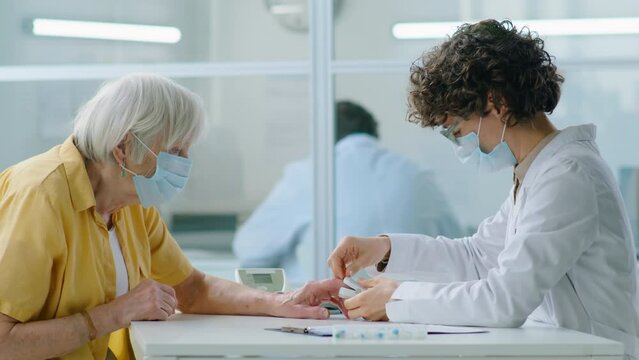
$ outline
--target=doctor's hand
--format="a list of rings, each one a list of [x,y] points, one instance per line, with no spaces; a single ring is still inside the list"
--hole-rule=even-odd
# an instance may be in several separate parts
[[[387,236],[369,237],[360,237],[348,236],[342,239],[342,240],[329,257],[327,262],[335,277],[342,279],[347,276],[351,276],[363,268],[380,262],[390,251],[391,245],[390,240]]]
[[[381,277],[377,277],[372,279],[358,281],[366,290],[355,296],[343,302],[348,312],[349,318],[354,319],[361,317],[367,320],[376,321],[388,321],[385,306],[390,300],[392,295],[399,286],[399,282]]]
[[[327,319],[330,315],[327,309],[319,306],[323,303],[331,302],[338,306],[342,311],[345,311],[342,299],[339,298],[338,293],[343,284],[342,280],[336,279],[330,279],[319,281],[312,281],[305,284],[302,288],[295,291],[281,294],[276,294],[276,299],[271,316],[298,318]]]

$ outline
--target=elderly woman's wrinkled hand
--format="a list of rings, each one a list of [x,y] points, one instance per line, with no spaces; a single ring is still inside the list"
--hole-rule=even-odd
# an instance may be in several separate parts
[[[323,303],[328,302],[333,303],[345,311],[342,300],[338,296],[339,290],[343,283],[340,279],[331,279],[327,280],[306,282],[305,286],[295,291],[282,294],[278,294],[276,300],[272,315],[282,317],[302,318],[323,319],[327,319],[330,315],[327,309],[319,306]]]
[[[175,290],[171,287],[149,279],[143,279],[136,287],[126,294],[117,298],[112,303],[117,309],[115,314],[119,314],[122,327],[128,327],[131,321],[142,320],[166,320],[170,315],[174,314],[177,304]]]

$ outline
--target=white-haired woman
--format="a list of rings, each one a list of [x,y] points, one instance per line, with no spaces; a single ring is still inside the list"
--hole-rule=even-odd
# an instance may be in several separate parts
[[[121,359],[131,356],[125,329],[133,320],[164,320],[177,309],[187,313],[246,314],[317,318],[328,318],[327,310],[319,307],[319,302],[332,299],[340,287],[340,281],[313,283],[294,293],[274,294],[262,292],[204,274],[192,267],[170,234],[154,206],[169,200],[185,186],[190,172],[189,148],[203,132],[205,118],[200,100],[195,94],[170,80],[156,75],[134,74],[107,83],[80,111],[75,120],[74,134],[63,143],[44,153],[10,167],[0,174],[0,359],[34,359],[60,357],[67,359],[102,359],[114,355]]]

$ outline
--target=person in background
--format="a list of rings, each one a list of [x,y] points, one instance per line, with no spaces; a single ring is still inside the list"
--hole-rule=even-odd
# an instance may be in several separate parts
[[[360,105],[349,101],[339,101],[336,105],[336,140],[335,151],[336,195],[336,231],[338,238],[353,233],[372,235],[391,229],[396,232],[417,232],[431,234],[445,234],[452,237],[461,235],[460,227],[447,202],[429,172],[421,170],[418,166],[402,156],[380,147],[377,122],[371,114]],[[282,177],[267,197],[238,230],[234,238],[233,249],[242,267],[284,267],[290,282],[300,282],[307,279],[308,275],[299,260],[303,256],[302,252],[312,252],[310,248],[312,229],[312,167],[309,159],[287,165]]]
[[[398,282],[381,276],[361,283],[368,289],[344,302],[350,316],[398,322],[497,327],[519,327],[528,319],[604,337],[624,343],[627,358],[639,357],[639,319],[636,306],[638,298],[635,251],[628,219],[617,184],[610,168],[600,154],[595,139],[595,125],[581,125],[558,130],[547,117],[559,103],[562,78],[540,38],[526,29],[519,31],[508,21],[485,20],[478,23],[462,25],[453,36],[428,53],[410,69],[409,118],[425,127],[442,127],[442,134],[452,141],[456,153],[462,162],[490,171],[513,167],[513,185],[509,195],[495,215],[484,220],[473,236],[451,241],[447,238],[413,234],[393,234],[371,237],[346,237],[329,257],[329,265],[339,279],[363,267],[375,265],[378,271],[394,273],[418,270],[448,272],[454,279],[450,282]]]
[[[106,83],[78,113],[72,135],[63,143],[44,153],[14,165],[0,173],[0,359],[40,359],[47,358],[76,359],[126,359],[133,356],[125,329],[135,320],[165,320],[177,310],[187,313],[265,315],[324,319],[330,315],[319,303],[336,298],[341,281],[313,282],[295,292],[276,294],[260,291],[205,274],[193,268],[169,232],[156,207],[172,198],[185,187],[190,173],[189,148],[203,133],[205,118],[200,97],[168,79],[156,75],[134,74]]]

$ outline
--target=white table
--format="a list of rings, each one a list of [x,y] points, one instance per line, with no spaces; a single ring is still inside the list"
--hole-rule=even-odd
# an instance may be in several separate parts
[[[263,329],[285,326],[305,327],[338,323],[353,323],[346,320],[336,319],[324,320],[311,320],[240,316],[214,316],[177,314],[165,322],[134,322],[130,327],[131,340],[137,358],[149,360],[206,359],[225,357],[267,357],[271,359],[310,358],[317,360],[334,358],[347,359],[379,359],[391,357],[401,357],[413,359],[449,359],[462,357],[466,359],[551,359],[623,359],[623,344],[614,341],[565,329],[528,324],[518,329],[489,329],[490,333],[455,335],[430,335],[424,340],[377,341],[371,340],[340,340],[336,343],[329,337],[319,337],[269,331]]]

